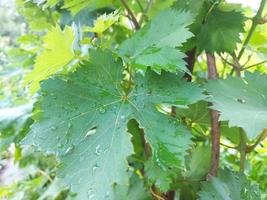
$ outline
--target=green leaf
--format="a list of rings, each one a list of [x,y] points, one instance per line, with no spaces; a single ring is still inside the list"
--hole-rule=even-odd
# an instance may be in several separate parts
[[[31,115],[32,105],[33,104],[28,104],[19,106],[15,107],[7,108],[0,109],[0,150],[4,150],[9,147],[11,143],[21,139],[22,135],[24,135],[25,128],[29,125],[28,121]]]
[[[251,185],[244,175],[242,174],[238,174],[237,172],[233,172],[229,170],[225,169],[220,171],[218,177],[213,177],[211,181],[205,182],[202,185],[202,190],[199,194],[200,198],[200,200],[215,200],[213,199],[220,200],[260,200],[260,195],[259,188],[255,185]]]
[[[70,10],[70,13],[71,11],[72,15],[75,15],[82,10],[86,8],[91,9],[89,10],[94,10],[110,6],[112,5],[113,0],[84,0],[80,1],[74,0],[64,0],[64,6],[62,8]]]
[[[246,19],[242,13],[237,11],[224,11],[218,8],[214,8],[208,16],[197,37],[197,45],[200,50],[204,50],[211,53],[215,52],[219,53],[224,52],[232,53],[236,48],[236,43],[241,42],[240,37],[240,33],[244,31],[244,23]]]
[[[124,199],[131,200],[137,200],[135,199],[142,200],[152,200],[152,198],[149,192],[149,191],[145,190],[147,189],[144,184],[143,180],[136,175],[137,174],[132,173],[132,174],[130,177],[129,185],[116,185],[114,191],[115,196],[114,194],[116,200],[126,200]]]
[[[136,119],[145,131],[145,137],[151,146],[154,160],[158,160],[162,167],[174,167],[179,168],[183,161],[183,157],[186,149],[190,148],[190,133],[173,119],[157,112],[156,105],[160,103],[176,104],[181,101],[185,104],[189,104],[203,98],[202,91],[192,83],[188,83],[174,75],[166,73],[158,75],[151,71],[147,72],[145,78],[139,74],[136,78],[136,84],[133,90],[126,96],[121,85],[124,69],[120,60],[115,61],[110,51],[90,50],[90,62],[79,68],[74,73],[45,81],[42,85],[42,94],[35,108],[40,111],[35,114],[35,123],[24,141],[27,144],[36,144],[41,150],[60,154],[62,164],[59,169],[59,173],[79,196],[82,199],[93,197],[100,200],[112,195],[113,183],[124,185],[128,183],[126,172],[128,168],[126,158],[133,153],[130,135],[126,132],[129,119]]]
[[[119,54],[123,56],[126,61],[131,63],[138,69],[145,69],[150,66],[154,71],[158,72],[162,69],[172,72],[185,71],[186,69],[183,59],[185,55],[175,48],[177,47],[181,47],[182,43],[186,42],[187,39],[193,36],[188,30],[187,26],[193,22],[193,17],[190,13],[182,11],[178,11],[174,9],[167,9],[158,14],[150,23],[144,26],[141,30],[137,32],[130,38],[123,42],[119,48]],[[166,55],[169,51],[168,59],[166,59]]]
[[[184,60],[182,59],[185,57],[183,53],[176,49],[168,47],[158,48],[153,47],[146,49],[142,54],[137,57],[135,61],[135,65],[136,67],[145,71],[148,65],[149,66],[153,66],[153,70],[158,73],[161,73],[161,69],[162,70],[173,72],[177,72],[177,66],[179,66],[180,70],[183,71],[187,71],[186,64]]]
[[[171,185],[174,181],[179,175],[179,171],[171,169],[162,169],[157,163],[152,160],[148,160],[145,164],[145,175],[147,179],[150,186],[154,186],[153,185],[162,192],[166,192],[171,189]]]
[[[243,79],[236,77],[229,77],[224,80],[211,80],[204,86],[210,94],[210,100],[215,104],[211,107],[221,112],[220,113],[220,121],[229,121],[229,126],[235,126],[242,127],[245,131],[249,139],[255,139],[261,131],[267,127],[267,99],[266,101],[267,89],[266,91],[267,86],[266,75],[262,75],[258,73],[246,73]]]
[[[24,85],[30,84],[30,92],[35,93],[39,88],[39,82],[47,78],[51,75],[53,75],[61,69],[68,64],[74,59],[73,44],[75,36],[73,31],[71,27],[66,26],[64,30],[62,31],[59,26],[56,26],[51,29],[43,39],[44,45],[44,50],[36,59],[35,66],[33,70],[25,77],[24,81]]]
[[[210,157],[211,159],[210,146],[208,145],[204,145],[200,146],[200,145],[196,147],[192,150],[191,157],[189,165],[189,170],[185,173],[185,177],[190,180],[199,180],[206,176],[208,173],[210,165]]]
[[[119,16],[117,11],[112,12],[114,13],[107,14],[109,15],[104,14],[97,18],[94,22],[94,26],[92,27],[88,27],[83,30],[87,32],[92,32],[96,33],[100,35],[102,35],[104,31],[105,31],[109,28],[117,21],[118,21]]]

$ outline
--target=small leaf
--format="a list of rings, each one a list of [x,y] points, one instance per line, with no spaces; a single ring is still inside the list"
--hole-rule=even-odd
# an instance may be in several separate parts
[[[211,53],[215,52],[219,53],[224,52],[232,53],[236,48],[236,43],[241,42],[240,37],[240,33],[244,31],[244,23],[246,19],[242,13],[234,10],[230,11],[225,11],[218,8],[214,8],[208,16],[197,37],[197,45],[200,50],[205,50]]]
[[[138,69],[145,69],[148,67],[157,72],[163,69],[172,72],[176,73],[178,71],[186,71],[185,63],[182,59],[186,56],[183,53],[176,49],[176,47],[180,47],[188,39],[193,36],[191,32],[189,32],[187,27],[193,22],[193,15],[188,12],[182,11],[178,11],[174,9],[168,9],[161,12],[148,24],[144,26],[141,30],[137,32],[130,38],[123,42],[119,48],[119,54],[123,56],[126,61],[132,63]],[[167,58],[166,60],[166,55],[169,51]]]

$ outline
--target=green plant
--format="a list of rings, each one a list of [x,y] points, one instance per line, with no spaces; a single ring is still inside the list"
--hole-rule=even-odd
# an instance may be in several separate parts
[[[187,1],[175,0],[137,0],[133,1],[117,0],[91,0],[87,1],[69,0],[24,1],[17,0],[18,9],[24,16],[32,30],[26,35],[19,39],[20,45],[17,49],[29,55],[33,62],[22,62],[26,71],[24,83],[35,102],[31,113],[27,110],[19,115],[12,115],[1,120],[1,137],[9,139],[8,144],[14,141],[18,149],[30,145],[47,155],[55,155],[60,165],[51,168],[49,173],[54,173],[50,181],[63,179],[64,186],[60,187],[61,195],[53,198],[96,199],[159,199],[171,200],[176,199],[199,199],[203,200],[216,199],[257,199],[266,198],[266,169],[256,159],[260,159],[266,163],[266,152],[257,149],[259,144],[266,145],[267,127],[267,79],[265,66],[266,60],[266,16],[264,12],[265,0],[262,1],[256,14],[238,4],[231,4],[221,0],[191,0]],[[35,198],[43,198],[38,191]]]

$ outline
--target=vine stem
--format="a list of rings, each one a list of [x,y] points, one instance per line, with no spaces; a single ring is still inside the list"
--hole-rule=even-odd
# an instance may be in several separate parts
[[[139,30],[140,28],[140,26],[136,18],[131,9],[125,1],[126,0],[121,0],[121,2],[127,11],[130,17],[130,18],[134,25],[136,30]]]
[[[261,18],[262,12],[263,12],[266,1],[267,0],[262,0],[260,4],[260,6],[254,18],[253,19],[252,24],[247,36],[239,53],[237,57],[239,61],[242,56],[245,50],[246,46],[250,40],[255,30],[257,25],[258,25]]]
[[[245,134],[242,131],[240,127],[240,143],[239,147],[240,155],[240,166],[239,164],[240,169],[239,169],[241,174],[242,173],[243,173],[245,168],[246,156],[247,152],[246,154],[246,149],[247,147]]]
[[[216,176],[218,172],[219,161],[220,149],[220,132],[219,125],[220,127],[219,120],[219,112],[211,109],[210,111],[211,117],[211,140],[212,144],[211,155],[211,161],[209,174],[207,178],[210,179],[212,175],[213,176]],[[216,66],[216,62],[214,54],[206,53],[208,70],[208,78],[211,79],[218,79],[218,74]]]

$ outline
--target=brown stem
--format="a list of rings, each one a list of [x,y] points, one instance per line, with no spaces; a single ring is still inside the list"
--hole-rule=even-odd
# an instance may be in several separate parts
[[[196,47],[194,47],[194,48],[186,52],[187,57],[183,60],[185,60],[187,69],[189,70],[192,75],[193,71],[193,70],[195,62],[196,51]],[[190,82],[192,81],[192,76],[189,74],[187,73],[184,75],[184,79],[185,77],[187,81]]]
[[[211,161],[209,175],[207,178],[210,179],[210,176],[216,176],[218,171],[219,162],[220,146],[220,130],[219,125],[220,127],[219,120],[219,112],[211,109],[210,111],[211,117],[211,140],[212,144],[211,151]],[[211,79],[218,79],[218,75],[216,67],[215,56],[212,54],[206,53],[207,58],[208,74],[208,78]]]
[[[121,0],[121,2],[127,11],[130,17],[132,22],[133,22],[134,25],[136,30],[139,30],[140,28],[140,26],[135,16],[132,11],[128,5],[125,1],[126,0]]]

